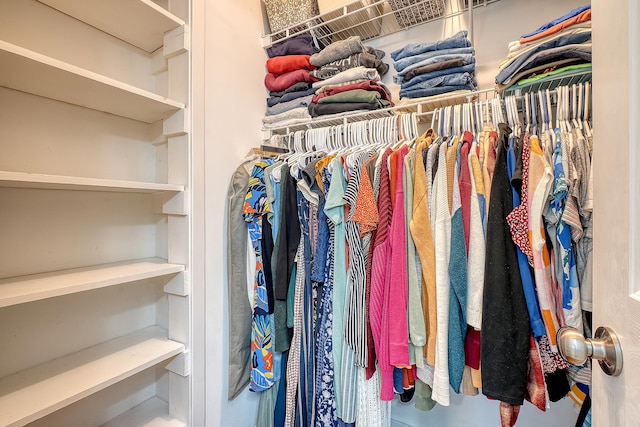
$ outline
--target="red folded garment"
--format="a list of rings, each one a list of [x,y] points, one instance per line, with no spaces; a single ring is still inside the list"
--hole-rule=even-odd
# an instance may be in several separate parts
[[[279,75],[272,73],[267,74],[265,78],[265,86],[270,91],[282,91],[299,82],[314,82],[319,80],[314,78],[310,74],[309,70],[300,69]]]
[[[588,9],[577,15],[559,23],[551,27],[544,31],[531,36],[526,38],[521,38],[519,42],[523,44],[533,41],[539,40],[543,38],[556,33],[573,25],[584,22],[591,21],[591,9]]]
[[[360,89],[365,90],[376,91],[381,94],[381,99],[384,99],[390,102],[392,107],[394,105],[391,99],[391,95],[385,87],[373,80],[366,81],[348,85],[329,88],[325,89],[321,93],[314,96],[312,100],[313,103],[317,103],[319,99],[333,95],[351,90]]]
[[[281,74],[301,69],[312,70],[316,68],[316,67],[309,63],[310,55],[287,55],[285,56],[281,56],[269,58],[266,64],[268,73]]]

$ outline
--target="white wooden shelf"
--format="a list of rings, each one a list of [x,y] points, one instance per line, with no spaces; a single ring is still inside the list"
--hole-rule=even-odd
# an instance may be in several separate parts
[[[90,395],[172,357],[182,352],[184,348],[183,344],[168,340],[166,330],[153,326],[131,334],[111,340],[67,356],[47,362],[30,369],[0,379],[0,419],[4,427],[21,426],[40,418]]]
[[[0,308],[44,299],[116,285],[146,279],[179,273],[185,270],[183,265],[167,263],[165,259],[155,258],[137,260],[114,263],[38,274],[5,279],[0,280]]]
[[[45,4],[146,51],[152,52],[161,47],[163,42],[164,33],[185,24],[182,20],[167,11],[150,0],[84,0],[80,1],[74,0],[38,0]]]
[[[179,193],[185,190],[183,185],[140,182],[69,176],[25,173],[21,172],[0,171],[0,187],[62,190],[85,191],[122,192],[148,193],[171,192]]]
[[[167,403],[157,397],[152,398],[133,408],[101,426],[102,427],[185,427],[186,424],[170,416]]]
[[[184,104],[116,80],[0,40],[0,86],[9,88],[68,103],[149,123],[164,119],[169,114],[185,107]]]

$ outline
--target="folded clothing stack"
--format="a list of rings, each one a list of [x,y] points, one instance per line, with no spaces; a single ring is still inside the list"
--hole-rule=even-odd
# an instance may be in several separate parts
[[[523,35],[519,40],[509,43],[509,55],[500,65],[500,70],[496,78],[497,90],[502,91],[516,84],[524,85],[547,78],[555,78],[581,70],[585,71],[591,68],[592,47],[591,34],[591,6],[587,5],[575,9],[566,14],[547,23],[530,33]]]
[[[309,62],[315,68],[309,72],[311,78],[317,80],[311,85],[316,92],[308,107],[309,114],[313,117],[354,111],[369,110],[374,110],[393,106],[389,90],[380,82],[381,76],[388,72],[389,66],[383,62],[384,52],[364,45],[358,35],[332,43],[318,53],[311,55]]]
[[[477,89],[477,82],[475,76],[475,52],[468,38],[468,32],[464,30],[449,38],[433,42],[421,43],[411,43],[391,53],[397,73],[394,77],[394,82],[401,85],[400,92],[400,98],[422,98],[462,90],[472,91]]]
[[[269,58],[266,63],[267,73],[264,83],[269,92],[265,116],[263,120],[265,127],[273,127],[310,119],[308,108],[315,91],[311,84],[318,79],[310,74],[316,67],[310,63],[310,57],[321,50],[315,46],[312,35],[301,35],[283,41],[272,46],[267,49],[267,54]]]

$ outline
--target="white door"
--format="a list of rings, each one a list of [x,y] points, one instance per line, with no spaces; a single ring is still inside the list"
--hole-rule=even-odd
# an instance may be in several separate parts
[[[594,361],[593,372],[593,427],[635,427],[640,425],[640,27],[640,7],[638,0],[592,0],[593,23],[594,85],[594,249],[594,299],[593,327],[608,326],[614,329],[621,342],[624,360],[622,374],[617,377],[606,376]]]

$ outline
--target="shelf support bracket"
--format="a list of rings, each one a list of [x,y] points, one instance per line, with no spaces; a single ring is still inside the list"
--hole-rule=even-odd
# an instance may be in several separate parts
[[[165,33],[164,40],[163,55],[168,59],[178,55],[189,50],[189,30],[187,25],[183,25]]]
[[[181,272],[177,274],[164,286],[163,291],[166,293],[178,296],[187,297],[190,293],[190,274],[188,270],[187,271]]]
[[[173,215],[184,216],[188,214],[187,207],[187,202],[185,192],[180,192],[175,194],[169,193],[165,193],[163,196],[163,202],[162,213],[166,215]]]
[[[167,363],[166,369],[182,377],[186,377],[190,375],[191,368],[190,363],[190,350],[186,350],[176,356],[168,365]]]

